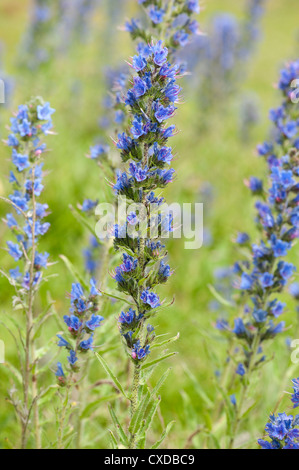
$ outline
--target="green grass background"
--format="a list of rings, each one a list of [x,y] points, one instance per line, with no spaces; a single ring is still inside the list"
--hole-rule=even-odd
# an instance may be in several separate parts
[[[208,181],[214,186],[214,201],[207,201],[204,210],[208,215],[204,222],[213,234],[213,244],[195,251],[184,250],[182,240],[169,241],[169,255],[175,274],[161,292],[162,297],[175,298],[175,304],[162,312],[157,322],[159,333],[169,332],[174,336],[179,330],[181,337],[174,347],[179,353],[171,362],[172,373],[162,391],[162,414],[166,422],[174,419],[176,424],[165,445],[170,448],[183,447],[189,435],[199,427],[211,426],[213,412],[220,398],[215,385],[215,369],[221,369],[225,360],[226,342],[219,340],[212,326],[216,318],[207,308],[212,297],[207,285],[212,282],[215,268],[229,265],[239,257],[231,238],[240,230],[247,230],[255,237],[253,201],[242,181],[250,175],[265,175],[265,164],[255,156],[256,144],[265,140],[269,132],[268,109],[279,104],[280,96],[273,86],[277,80],[280,68],[289,59],[296,58],[299,8],[297,0],[269,0],[262,23],[262,38],[248,67],[237,97],[220,104],[209,123],[205,133],[197,132],[205,118],[198,108],[199,99],[196,88],[186,87],[183,103],[178,110],[175,121],[181,132],[172,141],[180,158],[175,163],[177,178],[167,191],[167,200],[173,202],[192,202],[198,199],[198,192],[202,184]],[[58,263],[50,269],[59,275],[43,290],[38,308],[44,303],[47,289],[56,301],[56,308],[61,317],[69,310],[66,295],[73,280],[58,257],[62,253],[69,257],[82,272],[82,250],[86,244],[87,234],[74,218],[68,207],[87,197],[102,199],[103,195],[101,174],[85,155],[99,132],[97,121],[103,111],[101,104],[105,89],[102,67],[119,63],[132,54],[133,49],[127,34],[116,30],[106,34],[105,1],[94,19],[94,30],[91,41],[84,45],[76,44],[66,56],[54,58],[49,65],[32,72],[18,66],[17,56],[21,39],[28,23],[30,0],[0,0],[0,23],[1,39],[6,45],[5,62],[6,71],[17,79],[12,109],[34,95],[42,95],[57,111],[54,117],[56,136],[49,136],[47,140],[52,151],[47,156],[45,166],[49,172],[43,197],[51,209],[51,229],[43,240],[43,246]],[[296,337],[296,316],[294,302],[286,295],[289,309],[285,319],[290,330],[269,346],[268,354],[275,356],[273,361],[266,365],[260,379],[253,384],[259,403],[242,424],[240,444],[254,448],[256,438],[261,435],[268,415],[282,394],[290,386],[286,377],[290,363],[290,352],[285,345],[285,336]],[[0,448],[17,444],[15,436],[20,431],[11,407],[5,400],[9,380],[0,364]],[[251,142],[243,143],[239,137],[239,95],[250,91],[257,95],[260,105],[261,120],[253,130]],[[208,0],[200,18],[203,29],[210,16],[219,11],[229,11],[241,17],[245,2],[230,0]],[[12,287],[8,286],[4,278],[0,278],[0,314],[2,322],[9,315],[21,321],[19,313],[13,311],[11,304]],[[0,195],[8,195],[10,190],[7,176],[11,167],[8,150],[3,146],[1,150]],[[92,414],[93,421],[102,427],[104,433],[95,437],[92,446],[103,447],[108,445],[106,430],[108,419],[105,407]],[[0,338],[5,340],[7,361],[17,363],[14,342],[0,325]],[[12,112],[1,106],[1,138],[7,135],[6,125]],[[111,357],[112,365],[122,375],[122,351],[121,346]],[[52,321],[43,331],[39,341],[43,342],[57,331],[57,324]],[[99,364],[92,362],[90,381],[106,377]],[[193,442],[195,447],[214,446],[202,433],[197,435]],[[0,250],[1,268],[10,269],[12,259]],[[8,236],[5,224],[0,225],[0,244],[3,249]],[[292,262],[298,265],[298,250],[295,246],[291,256]],[[112,317],[118,314],[120,307],[116,303],[108,312]],[[224,418],[217,431],[220,438],[225,434]],[[72,92],[75,81],[80,83],[80,93]],[[0,216],[4,216],[7,209],[1,202]],[[132,1],[126,16],[134,12],[135,7]],[[109,334],[117,332],[112,320]],[[186,372],[186,366],[193,373],[194,381]],[[46,380],[54,380],[50,371]],[[53,369],[51,354],[48,367]],[[160,432],[160,424],[156,423],[156,430]],[[288,372],[296,375],[296,369]],[[49,417],[53,411],[49,405]],[[97,340],[101,343],[100,331]],[[117,8],[118,0],[113,0]]]

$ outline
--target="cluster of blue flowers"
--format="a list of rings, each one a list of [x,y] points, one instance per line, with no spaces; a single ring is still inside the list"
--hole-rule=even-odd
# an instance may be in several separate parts
[[[265,429],[267,436],[271,439],[270,441],[262,439],[257,440],[262,449],[299,449],[299,415],[294,416],[283,413],[279,413],[277,417],[274,415],[270,416],[270,422],[266,425]],[[299,405],[299,379],[292,379],[293,387],[293,393],[291,399],[293,404],[293,408],[297,408]]]
[[[195,14],[200,14],[199,0],[181,0],[173,2],[170,6],[168,0],[138,0],[138,3],[143,5],[148,22],[145,26],[139,19],[132,19],[125,24],[125,30],[129,32],[134,40],[139,40],[138,47],[139,52],[148,46],[152,39],[157,40],[162,39],[171,53],[186,46],[192,39],[195,35],[199,34],[199,23],[193,18]]]
[[[193,17],[200,12],[198,1],[191,1],[181,0],[170,6],[168,1],[163,2],[154,0],[152,1],[137,1],[145,9],[147,21],[146,23],[133,19],[127,22],[124,29],[131,34],[132,39],[136,42],[137,53],[146,56],[150,50],[150,44],[153,39],[157,41],[163,37],[164,44],[168,49],[168,54],[169,61],[175,53],[189,44],[194,36],[199,33],[199,24]],[[100,128],[106,128],[110,126],[114,129],[117,128],[118,132],[124,131],[128,123],[127,109],[122,98],[128,87],[128,82],[130,75],[130,71],[125,66],[113,71],[109,70],[107,74],[109,93],[105,98],[103,104],[106,111],[104,117],[99,120]],[[107,146],[101,146],[106,150],[97,154],[97,158],[105,162],[109,149]],[[181,64],[180,68],[182,73],[185,67]],[[164,27],[167,23],[166,31],[164,33]]]
[[[177,67],[168,64],[168,51],[160,41],[149,46],[146,54],[135,55],[132,61],[132,67],[135,73],[132,82],[133,86],[127,91],[125,102],[132,120],[128,131],[118,135],[117,147],[120,151],[123,162],[128,165],[128,170],[118,173],[114,189],[116,194],[125,196],[129,201],[143,204],[150,211],[151,204],[161,205],[164,200],[155,196],[154,192],[155,188],[163,188],[173,180],[174,170],[169,168],[172,158],[172,149],[166,146],[168,138],[173,135],[175,127],[167,125],[167,120],[174,114],[180,88],[176,83]],[[153,328],[148,324],[146,336],[141,333],[145,321],[152,317],[161,303],[158,295],[152,290],[156,285],[166,282],[172,272],[164,260],[166,253],[160,239],[150,239],[147,232],[152,225],[151,217],[147,216],[145,222],[145,233],[140,228],[142,222],[136,212],[130,212],[124,226],[115,225],[114,232],[115,238],[114,243],[115,249],[124,249],[122,264],[115,269],[115,278],[119,289],[132,297],[137,310],[130,309],[121,313],[119,320],[121,333],[128,348],[131,358],[136,362],[143,360],[150,353],[150,345],[154,338]],[[159,214],[156,220],[157,238],[165,231],[172,231],[172,216]],[[131,226],[139,227],[137,237],[129,237],[127,229]]]
[[[77,372],[79,369],[77,353],[85,353],[90,350],[93,350],[93,338],[96,328],[100,327],[104,318],[98,314],[98,298],[101,294],[97,288],[93,278],[90,282],[91,288],[87,295],[80,283],[73,283],[70,296],[71,300],[70,315],[64,315],[64,321],[68,328],[69,336],[67,340],[60,334],[56,335],[59,339],[58,346],[66,348],[69,355],[67,356],[68,366],[71,372]],[[63,386],[67,384],[67,379],[62,368],[62,364],[58,361],[56,375],[58,379],[58,383]]]
[[[235,285],[246,299],[250,297],[251,303],[245,305],[243,315],[235,319],[235,325],[232,333],[246,345],[245,350],[244,365],[246,371],[252,358],[254,342],[258,354],[262,354],[261,346],[264,340],[273,338],[284,330],[284,321],[277,323],[277,319],[284,313],[285,304],[276,297],[285,287],[296,271],[296,267],[291,263],[284,260],[292,246],[294,239],[298,238],[298,159],[299,129],[298,125],[299,111],[298,103],[292,101],[292,81],[299,76],[299,63],[295,62],[282,71],[279,87],[283,91],[284,99],[282,106],[277,109],[271,111],[270,115],[275,124],[276,143],[270,143],[266,142],[258,147],[259,154],[264,156],[267,160],[269,171],[269,189],[264,188],[263,182],[257,178],[253,177],[247,183],[253,194],[263,198],[256,203],[257,216],[256,221],[262,236],[259,243],[251,243],[249,236],[245,233],[238,234],[236,243],[250,250],[251,263],[247,260],[235,264],[234,271],[237,277]],[[255,365],[265,359],[262,355],[257,361]]]
[[[39,253],[36,249],[39,239],[48,231],[50,224],[44,220],[48,213],[48,204],[37,201],[43,190],[43,155],[46,150],[46,145],[42,140],[43,136],[49,133],[53,126],[51,116],[54,112],[50,105],[38,98],[31,101],[27,104],[19,106],[16,116],[11,119],[11,131],[6,144],[12,148],[12,162],[16,170],[10,172],[10,182],[13,187],[13,192],[9,197],[13,211],[5,216],[6,223],[16,240],[7,242],[8,252],[16,262],[23,261],[25,271],[21,272],[19,264],[10,271],[11,282],[25,292],[32,288],[36,290],[42,279],[42,270],[47,267],[49,253]],[[31,253],[34,249],[34,265],[31,267]]]

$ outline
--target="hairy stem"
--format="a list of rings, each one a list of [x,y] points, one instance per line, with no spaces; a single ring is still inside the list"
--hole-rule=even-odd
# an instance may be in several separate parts
[[[137,409],[138,405],[138,395],[140,383],[141,373],[141,368],[139,364],[136,364],[134,368],[134,372],[132,389],[131,400],[131,418],[132,420],[134,414]],[[129,448],[131,449],[135,449],[136,447],[136,433],[131,433],[131,435],[129,443]]]
[[[249,361],[248,371],[246,373],[246,379],[242,384],[242,389],[240,398],[239,403],[237,407],[233,423],[231,437],[229,441],[228,449],[233,449],[236,437],[237,436],[241,420],[243,406],[246,399],[247,392],[249,388],[252,374],[254,370],[255,363],[260,343],[260,335],[258,332],[255,337],[253,342],[252,351]]]

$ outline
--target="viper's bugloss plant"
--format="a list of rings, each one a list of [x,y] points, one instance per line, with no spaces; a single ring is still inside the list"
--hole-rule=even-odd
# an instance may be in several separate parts
[[[299,449],[299,414],[294,417],[293,415],[288,415],[285,413],[279,413],[277,416],[273,415],[270,416],[269,421],[265,428],[267,438],[271,440],[259,439],[258,442],[259,446],[263,449]],[[292,379],[293,387],[293,393],[291,397],[292,404],[294,409],[299,406],[299,379]]]
[[[149,44],[147,52],[134,56],[131,66],[133,71],[131,85],[125,97],[125,101],[131,121],[127,131],[119,134],[116,144],[126,169],[118,172],[114,189],[118,198],[125,198],[127,218],[123,224],[114,225],[114,246],[117,252],[122,251],[122,262],[115,270],[114,278],[117,283],[118,289],[131,297],[131,306],[121,312],[118,321],[120,331],[127,355],[134,367],[132,388],[129,397],[131,404],[131,418],[128,436],[116,426],[122,445],[131,448],[143,448],[146,444],[146,436],[160,401],[155,395],[166,377],[162,377],[154,391],[150,393],[146,385],[144,371],[172,354],[161,355],[149,362],[148,358],[153,348],[163,345],[171,340],[157,344],[155,331],[151,323],[163,304],[156,290],[159,285],[165,283],[172,274],[172,270],[165,260],[167,253],[160,237],[166,237],[173,230],[171,214],[158,212],[165,199],[155,194],[155,190],[165,188],[174,178],[174,170],[170,168],[174,152],[167,145],[168,139],[174,135],[175,125],[167,125],[167,120],[174,115],[181,88],[176,83],[178,67],[168,63],[168,49],[160,42]],[[140,208],[140,203],[145,211]]]
[[[258,147],[259,154],[265,157],[268,167],[268,179],[266,185],[259,178],[251,177],[247,183],[253,195],[260,197],[255,205],[257,212],[256,223],[261,235],[258,242],[252,243],[247,233],[239,233],[235,242],[244,249],[248,248],[248,256],[246,260],[236,263],[234,269],[236,277],[235,286],[240,292],[243,311],[234,321],[234,327],[230,330],[228,326],[222,329],[230,332],[241,346],[236,354],[231,355],[236,367],[236,372],[241,378],[241,394],[238,398],[230,445],[233,445],[252,374],[265,362],[264,346],[285,330],[285,321],[279,321],[285,310],[286,304],[279,300],[279,295],[284,289],[296,270],[295,266],[284,259],[289,252],[298,236],[298,191],[299,183],[298,176],[299,148],[298,132],[299,105],[293,97],[292,81],[299,77],[299,62],[294,62],[281,72],[280,80],[278,85],[283,94],[283,104],[277,109],[271,110],[270,117],[275,125],[275,142],[266,142]]]
[[[66,360],[64,365],[60,362],[57,363],[55,374],[59,385],[65,388],[65,393],[63,397],[63,406],[59,411],[58,424],[57,448],[62,449],[65,443],[65,431],[67,423],[67,416],[71,409],[69,401],[73,388],[78,385],[76,375],[80,370],[81,363],[84,363],[84,357],[88,352],[93,351],[93,339],[96,329],[100,327],[104,318],[98,314],[99,310],[99,304],[98,299],[101,294],[96,286],[96,281],[91,279],[90,284],[90,288],[84,287],[79,283],[73,283],[70,295],[71,305],[69,315],[64,315],[63,319],[68,331],[62,334],[57,334],[58,340],[58,346],[66,350],[67,354]]]
[[[11,149],[11,157],[14,170],[10,172],[9,180],[13,188],[8,199],[0,197],[10,205],[11,210],[5,217],[5,222],[11,233],[11,238],[7,243],[7,251],[14,262],[12,268],[8,273],[2,272],[16,291],[13,300],[14,309],[22,311],[25,316],[25,326],[21,322],[18,328],[19,341],[15,338],[18,347],[20,364],[23,386],[21,390],[16,386],[10,393],[10,401],[14,407],[22,427],[21,446],[25,449],[31,430],[35,438],[35,445],[38,449],[41,445],[41,431],[39,423],[39,399],[42,392],[39,373],[39,359],[36,355],[36,339],[39,330],[47,317],[48,311],[41,313],[36,311],[35,300],[38,291],[41,285],[46,279],[44,272],[49,263],[49,253],[39,251],[39,241],[48,232],[50,225],[45,219],[48,214],[49,207],[43,200],[44,155],[47,149],[43,140],[44,136],[52,132],[53,126],[51,116],[55,111],[40,98],[33,98],[27,104],[19,106],[17,113],[11,120],[11,132],[6,143]]]

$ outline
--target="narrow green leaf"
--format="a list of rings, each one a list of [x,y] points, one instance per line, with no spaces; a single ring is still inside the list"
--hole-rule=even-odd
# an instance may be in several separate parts
[[[119,381],[113,373],[112,371],[104,359],[97,353],[95,353],[95,355],[99,361],[109,377],[111,378],[115,385],[123,395],[127,400],[128,398],[122,386]]]
[[[129,432],[133,434],[135,434],[138,429],[140,428],[142,420],[144,419],[144,416],[147,408],[150,402],[150,394],[148,390],[146,390],[146,393],[143,399],[139,405],[132,418],[129,427]]]
[[[161,377],[154,388],[151,393],[151,398],[154,398],[157,394],[160,389],[168,377],[169,374],[171,370],[171,368],[170,368],[166,370],[166,371]]]
[[[86,290],[89,290],[89,286],[78,272],[70,260],[64,255],[59,255],[59,256],[62,260],[73,277],[79,281]]]
[[[94,412],[98,409],[98,405],[99,405],[104,402],[110,402],[115,400],[119,398],[119,395],[117,394],[112,394],[105,396],[90,403],[85,407],[80,416],[80,419],[85,419],[87,418]]]
[[[170,338],[160,343],[154,344],[151,348],[151,349],[158,348],[170,343],[174,342],[178,340],[180,336],[180,333],[179,333],[174,337]]]
[[[90,233],[97,239],[98,243],[103,244],[103,241],[97,236],[96,232],[92,226],[89,222],[82,214],[79,209],[70,205],[70,208],[74,217],[79,221],[79,223],[89,230]]]
[[[112,406],[108,406],[111,417],[113,421],[114,425],[119,437],[121,442],[124,446],[128,447],[129,444],[128,439],[117,417]]]
[[[173,353],[169,353],[150,362],[144,364],[141,368],[142,370],[147,369],[147,368],[159,363],[160,362],[164,360],[177,354],[177,352],[171,352]]]
[[[153,420],[161,401],[161,397],[158,397],[153,403],[151,409],[150,409],[146,419],[139,433],[137,433],[137,438],[138,440],[143,438],[143,437],[148,431],[151,425]]]
[[[117,296],[113,294],[110,294],[101,290],[100,289],[101,294],[109,297],[115,299],[119,300],[126,303],[131,306],[133,305],[133,303],[128,301],[127,299]]]
[[[118,444],[116,439],[112,431],[112,430],[109,429],[108,431],[109,431],[112,448],[115,449],[113,450],[118,449]]]
[[[227,306],[225,307],[235,308],[235,305],[231,302],[226,299],[217,291],[213,285],[209,284],[208,283],[208,287],[213,296],[223,305]]]
[[[161,438],[157,441],[156,442],[151,448],[151,449],[155,449],[159,448],[159,447],[164,440],[170,432],[175,422],[176,421],[171,421],[167,426],[163,433],[162,432]]]

